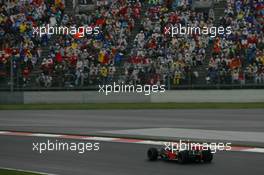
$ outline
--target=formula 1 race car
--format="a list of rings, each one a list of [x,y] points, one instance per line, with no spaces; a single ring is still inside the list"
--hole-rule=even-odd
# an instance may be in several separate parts
[[[167,148],[164,147],[158,150],[157,148],[152,148],[148,149],[147,154],[149,160],[151,161],[160,160],[177,161],[182,164],[188,163],[191,162],[196,162],[211,163],[211,162],[213,159],[213,154],[209,148],[205,150],[200,147],[191,148],[190,150],[175,149]]]

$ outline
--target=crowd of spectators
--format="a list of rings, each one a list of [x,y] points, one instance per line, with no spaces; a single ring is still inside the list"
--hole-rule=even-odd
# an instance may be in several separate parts
[[[46,35],[41,38],[37,37],[33,33],[33,27],[44,25],[49,23],[53,20],[60,22],[61,18],[63,14],[64,6],[64,2],[61,0],[46,0],[48,1],[40,0],[25,1],[15,0],[8,0],[0,3],[0,46],[1,50],[0,57],[0,77],[6,77],[10,76],[10,69],[13,68],[14,76],[17,77],[22,77],[23,82],[23,86],[26,86],[29,80],[30,74],[37,63],[42,57],[41,52],[42,54],[41,47],[48,44],[49,37]],[[21,74],[16,76],[16,74]]]
[[[214,14],[202,11],[196,11],[191,8],[192,0],[102,0],[98,1],[94,10],[88,13],[72,16],[65,14],[65,0],[34,0],[28,1],[10,0],[0,3],[0,80],[10,76],[10,70],[12,66],[14,76],[21,77],[22,85],[26,87],[35,83],[42,87],[86,87],[90,85],[104,84],[116,82],[130,84],[165,84],[167,87],[193,83],[199,84],[198,80],[204,79],[209,84],[244,83],[248,82],[257,83],[264,83],[264,40],[263,31],[264,7],[262,0],[227,0],[227,6],[219,25],[225,27],[231,26],[233,33],[229,35],[220,35],[215,38],[200,34],[170,36],[165,34],[164,29],[169,26],[178,26],[207,27],[214,26],[215,21]],[[99,27],[100,31],[98,35],[85,35],[81,38],[77,35],[51,35],[45,34],[40,37],[33,33],[33,27],[48,26],[82,26]],[[212,56],[206,60],[206,49],[212,47]],[[199,72],[201,68],[207,73],[207,77],[200,77]],[[33,70],[36,77],[31,77]]]
[[[146,12],[142,18],[140,32],[135,36],[133,50],[132,48],[130,55],[130,61],[126,69],[129,79],[132,83],[155,84],[166,84],[168,88],[171,85],[188,84],[192,77],[192,81],[199,76],[198,72],[193,69],[204,64],[205,56],[205,49],[207,48],[209,41],[209,36],[196,34],[190,35],[180,35],[173,37],[166,35],[164,31],[165,27],[182,25],[183,26],[194,26],[196,27],[209,26],[213,25],[213,16],[209,16],[207,12],[196,12],[191,9],[190,1],[181,1],[149,1]]]
[[[140,19],[141,9],[141,5],[140,1],[133,2],[125,0],[118,0],[111,3],[108,1],[101,1],[94,11],[88,14],[82,14],[76,15],[73,19],[65,15],[62,20],[64,26],[83,26],[87,25],[100,28],[100,33],[96,35],[86,35],[83,37],[76,37],[73,35],[65,35],[57,37],[54,41],[54,43],[50,48],[48,57],[43,59],[41,66],[42,72],[39,79],[42,85],[48,86],[52,83],[45,83],[45,80],[50,81],[51,78],[45,79],[44,77],[48,75],[48,77],[53,77],[54,81],[53,85],[57,86],[76,87],[81,87],[89,85],[112,83],[110,82],[121,80],[120,78],[116,79],[117,70],[117,66],[121,64],[125,54],[127,54],[128,43],[131,36],[131,33],[135,26],[135,20]]]
[[[222,35],[214,40],[213,53],[212,57],[209,62],[207,81],[209,83],[217,83],[226,84],[233,83],[244,84],[248,82],[251,83],[264,83],[264,30],[263,26],[264,22],[264,2],[261,0],[252,1],[248,0],[227,0],[227,4],[224,16],[220,20],[220,25],[225,26],[223,27],[231,26],[233,31],[231,35]]]

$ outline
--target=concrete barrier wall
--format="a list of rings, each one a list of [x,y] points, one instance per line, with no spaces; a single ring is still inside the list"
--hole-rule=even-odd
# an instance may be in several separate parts
[[[166,93],[160,94],[153,94],[151,97],[151,102],[187,102],[185,103],[192,102],[264,102],[264,90],[181,90],[177,91],[167,91]]]
[[[150,96],[146,96],[142,94],[134,93],[114,93],[107,95],[107,96],[96,91],[59,91],[57,92],[24,92],[24,103],[26,104],[39,103],[143,103],[150,102]]]
[[[0,104],[21,104],[25,101],[24,100],[23,92],[0,92]]]
[[[14,104],[21,103],[19,104],[49,103],[146,103],[150,102],[154,103],[163,102],[176,102],[180,103],[201,102],[264,102],[264,90],[178,90],[176,91],[167,91],[164,93],[153,94],[149,96],[145,96],[144,94],[132,93],[112,93],[107,96],[99,93],[95,91],[50,91],[38,92],[40,91],[32,92],[16,92],[12,93],[8,92],[0,92],[0,104]]]

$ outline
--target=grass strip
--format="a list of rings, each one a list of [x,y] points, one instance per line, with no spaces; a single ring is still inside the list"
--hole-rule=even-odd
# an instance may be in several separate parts
[[[118,109],[122,110],[131,109],[138,109],[136,110],[145,109],[264,109],[264,103],[106,103],[100,104],[90,103],[88,104],[20,104],[0,105],[0,110],[105,110]]]
[[[27,172],[18,171],[12,170],[0,169],[0,174],[3,175],[41,175],[39,174]]]

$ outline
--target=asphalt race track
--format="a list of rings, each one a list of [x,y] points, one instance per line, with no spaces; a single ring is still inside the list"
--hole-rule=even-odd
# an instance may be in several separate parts
[[[264,169],[263,166],[264,158],[263,154],[234,152],[218,152],[215,156],[215,158],[211,164],[198,164],[180,165],[175,162],[165,162],[161,161],[153,162],[149,162],[146,158],[146,151],[150,146],[146,145],[119,143],[100,142],[101,147],[99,152],[88,152],[82,155],[75,152],[48,152],[41,154],[32,151],[32,142],[45,142],[47,138],[18,137],[14,136],[8,137],[4,136],[0,136],[0,143],[1,147],[0,156],[0,165],[3,167],[15,168],[59,174],[68,175],[122,175],[151,175],[172,174],[191,175],[189,174],[202,175],[221,175],[238,174],[242,175],[255,174],[262,174]],[[66,140],[59,140],[64,142]]]
[[[32,142],[46,142],[48,138],[16,136],[0,136],[0,167],[12,168],[66,175],[78,174],[83,175],[124,175],[131,174],[146,175],[175,174],[188,175],[192,174],[199,175],[219,175],[238,174],[242,175],[251,174],[263,174],[264,170],[263,164],[264,158],[263,153],[229,152],[218,152],[212,164],[200,164],[180,165],[174,162],[149,162],[146,158],[146,150],[152,145],[146,145],[127,143],[100,142],[101,148],[99,152],[87,152],[84,154],[79,154],[75,152],[64,151],[58,152],[46,152],[42,154],[32,151]],[[111,110],[65,111],[61,110],[55,111],[0,111],[0,130],[27,131],[45,133],[91,134],[100,131],[130,129],[159,128],[163,127],[213,130],[232,131],[241,131],[264,132],[264,110],[258,109],[252,110]],[[61,141],[65,141],[69,142],[73,140],[58,139]],[[49,138],[49,140],[55,140],[55,138]]]
[[[40,111],[36,110],[32,111],[0,111],[0,130],[16,130],[23,131],[60,133],[81,134],[90,134],[96,131],[111,130],[132,129],[155,128],[165,128],[163,127],[174,128],[201,129],[212,130],[237,131],[251,131],[264,132],[264,116],[263,118],[264,111],[263,109],[229,110],[218,110],[212,109],[214,110],[89,110],[85,111],[77,110],[76,111],[64,110],[57,111],[49,110]]]

